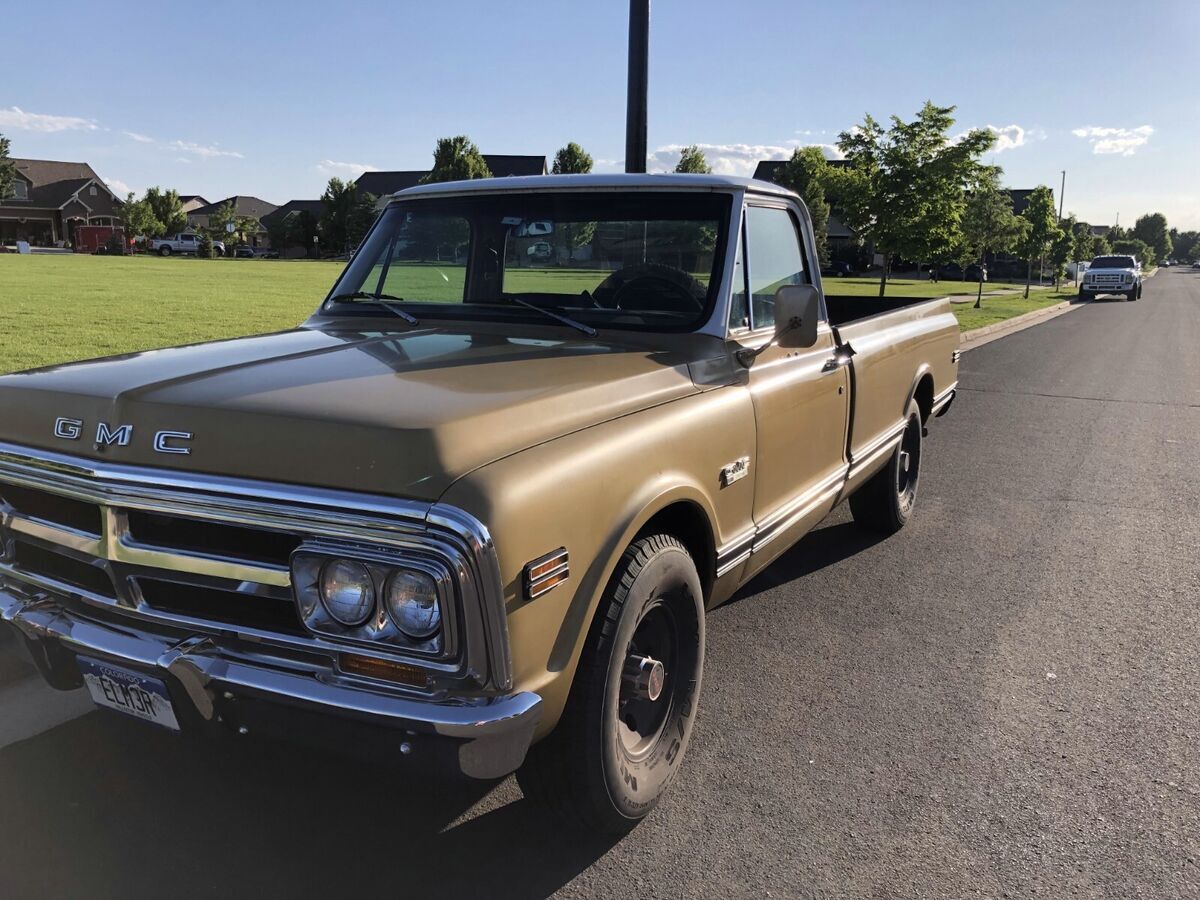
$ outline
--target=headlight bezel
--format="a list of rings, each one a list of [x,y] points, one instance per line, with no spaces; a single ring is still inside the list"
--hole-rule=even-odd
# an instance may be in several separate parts
[[[453,572],[436,556],[408,550],[393,552],[379,548],[345,545],[305,543],[293,552],[290,565],[292,588],[298,616],[307,630],[315,636],[375,650],[393,651],[426,660],[448,662],[457,657],[460,627]],[[372,580],[374,598],[371,613],[358,625],[345,625],[331,615],[321,598],[320,583],[325,567],[340,559],[363,566]],[[409,571],[429,579],[434,586],[440,627],[427,638],[414,637],[402,630],[387,609],[386,590],[394,574]]]

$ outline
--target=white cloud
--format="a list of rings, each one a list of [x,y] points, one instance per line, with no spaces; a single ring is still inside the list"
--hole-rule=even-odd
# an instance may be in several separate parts
[[[129,131],[125,131],[124,134],[131,139],[138,142],[152,144],[157,142],[153,138],[143,134]]]
[[[1027,135],[1026,129],[1016,124],[1012,124],[1004,126],[995,126],[990,124],[986,127],[996,135],[996,140],[991,152],[998,153],[1017,148],[1026,145]]]
[[[239,152],[221,149],[218,145],[202,145],[191,141],[173,140],[166,144],[167,148],[205,158],[224,157],[243,159],[244,155]]]
[[[827,159],[841,157],[835,146],[826,144],[813,144],[796,140],[790,140],[782,145],[713,144],[702,143],[695,145],[703,152],[708,163],[715,174],[751,176],[760,160],[787,160],[798,146],[820,146]],[[690,145],[672,144],[659,147],[649,154],[647,162],[648,171],[672,171],[679,161],[683,149]]]
[[[1146,144],[1155,130],[1148,124],[1133,128],[1124,128],[1089,126],[1073,129],[1072,134],[1091,142],[1094,154],[1132,156],[1138,148]]]
[[[91,120],[73,116],[61,116],[26,112],[15,106],[0,109],[0,127],[47,133],[75,130],[93,131],[98,129],[97,124]]]
[[[139,193],[124,182],[118,179],[112,178],[101,177],[104,181],[117,197],[123,200],[128,193]]]
[[[176,157],[175,160],[176,162],[186,164],[191,164],[192,160],[188,158],[184,157]]]
[[[341,162],[325,159],[318,162],[315,168],[326,175],[335,176],[346,176],[357,177],[368,171],[379,171],[375,165],[347,162]]]

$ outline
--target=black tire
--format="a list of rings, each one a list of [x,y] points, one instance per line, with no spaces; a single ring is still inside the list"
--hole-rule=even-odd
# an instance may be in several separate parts
[[[910,400],[902,439],[888,463],[848,499],[855,522],[869,530],[884,534],[894,534],[904,527],[911,516],[915,504],[920,472],[923,426],[920,410],[915,401]]]
[[[165,257],[170,256],[172,251],[169,246],[164,245],[158,249],[159,255]]]
[[[1126,295],[1128,301],[1134,302],[1138,299],[1139,295],[1139,291],[1135,288]]]
[[[671,535],[654,535],[638,539],[623,554],[589,632],[564,712],[554,731],[531,749],[516,777],[526,796],[572,826],[613,834],[627,833],[657,805],[681,765],[693,728],[701,684],[704,653],[704,600],[696,566],[686,548]],[[632,660],[648,656],[662,663],[659,692],[653,700],[645,685],[632,678]]]

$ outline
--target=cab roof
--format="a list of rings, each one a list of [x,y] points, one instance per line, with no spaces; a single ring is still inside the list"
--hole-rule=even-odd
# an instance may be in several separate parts
[[[532,192],[574,190],[593,191],[618,190],[648,190],[669,191],[682,190],[724,192],[742,191],[752,193],[789,197],[796,197],[794,193],[776,184],[751,178],[721,175],[664,173],[660,174],[616,174],[552,175],[488,178],[420,185],[396,192],[392,197],[403,198],[431,195],[458,195],[476,193]]]

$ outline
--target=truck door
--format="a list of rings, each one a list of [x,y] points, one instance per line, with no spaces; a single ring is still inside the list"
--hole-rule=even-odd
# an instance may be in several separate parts
[[[754,508],[756,534],[749,572],[763,567],[830,511],[847,472],[845,453],[849,406],[848,367],[837,364],[835,339],[822,306],[817,343],[808,349],[783,349],[773,344],[753,361],[748,372],[748,385],[753,401],[757,432]],[[814,249],[804,240],[794,211],[787,205],[753,204],[746,207],[743,220],[742,271],[734,276],[743,282],[734,286],[732,336],[745,346],[759,347],[774,335],[774,293],[782,285],[816,283],[809,260],[815,259]]]

